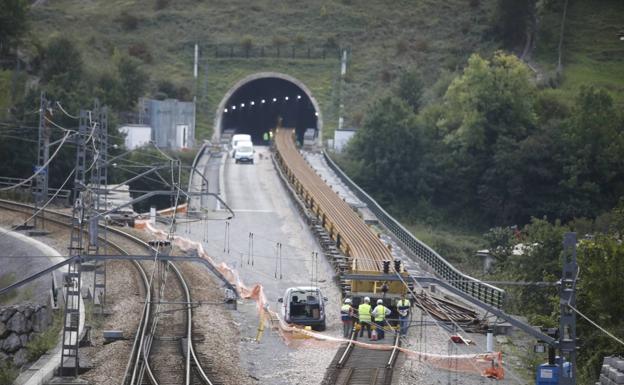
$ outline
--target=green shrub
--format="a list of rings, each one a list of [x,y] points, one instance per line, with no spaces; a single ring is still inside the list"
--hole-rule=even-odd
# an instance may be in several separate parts
[[[253,48],[254,44],[254,40],[253,36],[249,35],[244,35],[241,40],[241,45],[246,52],[248,52]]]
[[[429,44],[426,39],[418,38],[414,40],[414,48],[419,51],[421,51],[423,52],[428,50],[429,48]]]
[[[277,47],[281,47],[287,44],[288,43],[288,39],[282,36],[278,35],[272,37],[272,45]]]
[[[5,287],[12,284],[16,281],[15,273],[11,272],[12,273],[6,273],[0,276],[0,287]],[[17,290],[13,290],[1,295],[0,296],[0,303],[4,303],[4,302],[16,297],[17,295]]]
[[[409,44],[407,40],[403,38],[402,38],[397,41],[396,46],[397,55],[401,55],[407,52],[409,48]]]
[[[11,385],[17,377],[18,373],[17,369],[7,362],[0,362],[0,385]]]
[[[168,7],[170,3],[170,0],[156,0],[155,4],[154,5],[154,9],[157,11],[162,10]]]
[[[136,16],[131,14],[126,11],[124,11],[118,16],[117,20],[121,25],[124,30],[127,31],[136,30],[138,27],[139,22],[139,18]]]
[[[62,322],[62,315],[59,313],[55,313],[53,317],[53,321],[51,326],[43,332],[38,334],[35,338],[27,343],[26,348],[28,352],[27,359],[32,362],[36,360],[55,346],[59,341]]]
[[[130,45],[128,48],[128,55],[138,58],[144,62],[149,64],[153,62],[153,58],[151,52],[144,42],[141,42]]]

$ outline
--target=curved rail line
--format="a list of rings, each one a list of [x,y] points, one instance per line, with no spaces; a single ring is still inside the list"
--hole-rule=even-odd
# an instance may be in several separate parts
[[[400,338],[398,334],[394,338],[392,348],[387,350],[374,350],[359,346],[354,343],[355,336],[357,332],[354,331],[349,342],[339,350],[330,366],[321,385],[390,385],[392,381],[393,370],[399,354]]]
[[[276,133],[275,142],[279,161],[289,180],[311,209],[321,220],[323,225],[337,245],[347,256],[352,257],[353,271],[362,271],[379,272],[383,271],[382,261],[391,261],[392,257],[390,252],[387,248],[348,204],[339,197],[314,171],[299,153],[293,139],[294,129],[279,128]]]
[[[156,325],[153,321],[152,296],[148,275],[143,266],[138,261],[132,261],[140,273],[146,292],[145,303],[135,337],[122,384],[139,385],[143,383],[145,374],[147,374],[147,380],[154,385],[159,384],[149,364],[150,353]],[[186,305],[186,323],[185,328],[186,340],[191,342],[187,344],[187,351],[183,353],[185,360],[185,384],[190,385],[195,380],[202,384],[213,385],[201,364],[194,349],[192,338],[192,310],[190,289],[179,268],[170,262],[166,263],[173,270],[182,288]],[[33,209],[31,205],[0,199],[0,208],[30,214]],[[152,252],[153,248],[146,242],[128,233],[109,227],[108,231],[133,242]],[[72,226],[67,222],[46,216],[46,220],[66,227]],[[70,220],[70,215],[52,210],[43,210],[47,214],[52,214]],[[123,254],[129,254],[119,245],[106,238],[105,241]],[[193,372],[197,373],[195,378]]]

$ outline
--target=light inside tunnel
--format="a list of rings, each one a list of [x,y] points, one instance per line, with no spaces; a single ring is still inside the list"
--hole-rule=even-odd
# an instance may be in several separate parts
[[[318,114],[306,93],[294,83],[284,79],[268,77],[254,80],[246,83],[236,90],[226,102],[221,123],[221,131],[231,130],[239,134],[250,134],[254,144],[266,144],[263,137],[264,133],[277,126],[279,118],[283,127],[295,128],[298,140],[302,142],[304,133],[308,128],[317,129],[317,120]],[[268,99],[272,103],[265,103]]]

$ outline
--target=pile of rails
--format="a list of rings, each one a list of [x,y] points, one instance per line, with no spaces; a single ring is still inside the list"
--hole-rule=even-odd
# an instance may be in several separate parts
[[[390,267],[392,260],[392,255],[386,246],[351,207],[320,177],[301,155],[296,147],[293,136],[295,130],[280,128],[275,134],[276,160],[292,194],[299,203],[326,256],[334,268],[340,280],[339,284],[344,294],[349,295],[359,292],[363,295],[374,295],[387,279],[389,272],[384,273],[384,261]],[[388,283],[389,289],[387,294],[398,296],[405,289],[400,281]],[[343,278],[348,274],[358,274],[366,279],[356,281]]]
[[[392,256],[388,249],[344,200],[339,197],[314,171],[299,153],[293,140],[294,130],[281,128],[277,130],[275,141],[277,150],[277,158],[289,181],[311,212],[315,215],[318,220],[317,224],[326,230],[327,234],[335,243],[336,247],[352,260],[354,271],[381,272],[383,261],[392,261]]]
[[[477,325],[480,321],[478,313],[473,309],[444,297],[438,296],[434,296],[426,292],[415,293],[415,305],[417,306],[438,320],[447,323],[452,323],[464,326],[469,325]]]

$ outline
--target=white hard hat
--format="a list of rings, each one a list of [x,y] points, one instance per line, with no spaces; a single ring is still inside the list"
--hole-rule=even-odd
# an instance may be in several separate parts
[[[383,300],[382,299],[378,299],[377,302],[377,304],[383,304]]]
[[[370,298],[368,297],[364,297],[364,301],[366,302],[370,302]]]
[[[346,298],[344,301],[344,303],[349,304],[352,302],[350,298]]]

